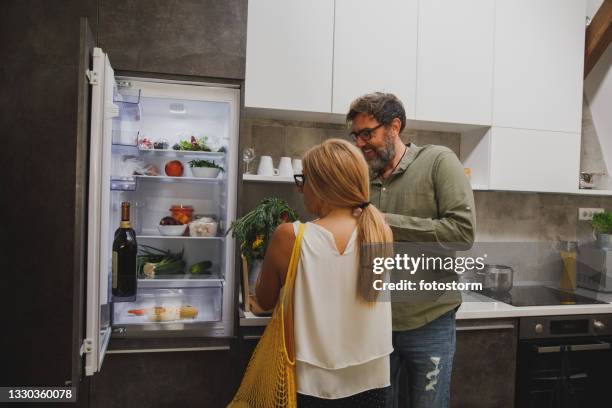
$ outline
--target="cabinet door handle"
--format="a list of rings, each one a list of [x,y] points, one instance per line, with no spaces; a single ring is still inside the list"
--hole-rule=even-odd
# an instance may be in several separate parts
[[[471,331],[494,330],[501,330],[512,329],[516,328],[514,324],[500,324],[496,325],[484,325],[466,326],[462,326],[456,327],[457,332],[458,331]]]

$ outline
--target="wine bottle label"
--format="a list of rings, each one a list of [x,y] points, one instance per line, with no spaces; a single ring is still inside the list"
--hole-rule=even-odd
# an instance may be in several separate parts
[[[112,287],[113,289],[117,289],[118,283],[118,252],[114,251],[112,253]]]

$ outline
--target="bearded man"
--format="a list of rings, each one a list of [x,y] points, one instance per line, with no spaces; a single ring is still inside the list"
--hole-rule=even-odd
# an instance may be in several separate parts
[[[402,102],[393,94],[377,92],[365,95],[353,101],[346,117],[354,143],[361,149],[371,170],[370,202],[383,212],[397,242],[453,244],[463,244],[465,249],[471,247],[474,239],[474,200],[471,186],[455,153],[446,147],[433,145],[418,146],[413,143],[404,144],[399,136],[406,124],[406,115]],[[391,356],[391,381],[393,397],[389,399],[388,408],[408,403],[411,408],[441,408],[449,406],[451,373],[455,346],[455,313],[461,303],[460,292],[445,293],[445,301],[433,300],[418,303],[404,302],[393,302],[393,339],[394,351]],[[400,387],[399,379],[400,370],[406,375],[408,387]]]

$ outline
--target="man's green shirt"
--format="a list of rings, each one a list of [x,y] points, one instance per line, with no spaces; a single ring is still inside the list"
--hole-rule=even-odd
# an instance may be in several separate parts
[[[462,165],[455,154],[446,147],[434,145],[418,146],[411,144],[391,176],[382,182],[376,175],[371,180],[370,201],[382,212],[394,235],[394,241],[399,242],[430,243],[463,243],[470,247],[474,240],[475,216],[473,192]],[[393,330],[410,330],[422,326],[461,304],[460,292],[446,292],[443,301],[428,301],[424,303],[394,302],[392,306],[393,312]]]

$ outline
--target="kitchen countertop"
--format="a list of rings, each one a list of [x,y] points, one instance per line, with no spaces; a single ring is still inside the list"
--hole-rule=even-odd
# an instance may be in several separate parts
[[[477,319],[539,316],[593,314],[612,313],[612,293],[600,293],[586,289],[578,288],[575,293],[579,295],[585,296],[606,302],[606,304],[576,305],[532,306],[518,307],[494,300],[481,294],[473,292],[462,292],[462,304],[459,309],[456,316],[457,320]],[[256,316],[250,312],[244,312],[240,310],[240,326],[265,326],[271,317],[263,316]],[[555,284],[550,283],[543,285],[548,287],[557,288]],[[517,283],[517,286],[523,284],[534,284],[533,283]]]

